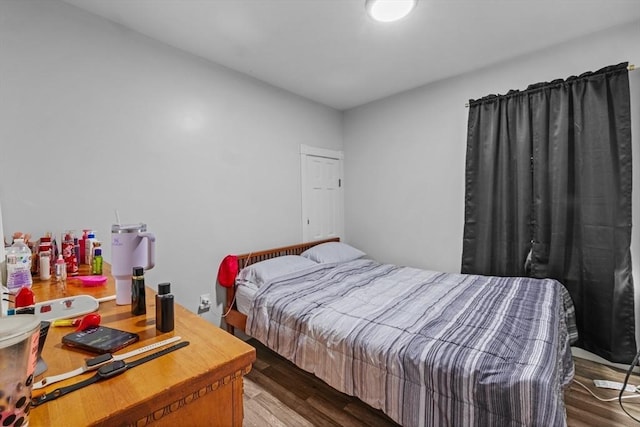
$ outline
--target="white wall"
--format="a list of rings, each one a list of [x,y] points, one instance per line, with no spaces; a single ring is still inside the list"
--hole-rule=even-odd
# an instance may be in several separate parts
[[[488,68],[464,74],[347,111],[344,116],[346,228],[349,241],[378,260],[450,272],[460,272],[464,218],[464,180],[467,115],[466,102],[491,94],[504,94],[510,89],[524,89],[532,83],[562,78],[626,61],[640,65],[640,21],[611,29]],[[639,218],[640,204],[640,70],[630,72],[633,161],[633,218]],[[640,312],[640,229],[634,224],[631,249],[636,291],[636,313]]]
[[[213,323],[219,323],[223,295],[215,281],[219,261],[227,254],[299,242],[301,237],[300,168],[299,144],[343,150],[341,113],[167,46],[56,0],[21,1],[1,0],[0,5],[0,192],[5,234],[19,230],[39,236],[45,232],[94,227],[107,248],[105,258],[109,261],[110,229],[117,208],[123,223],[145,222],[157,238],[157,266],[146,274],[147,284],[155,287],[159,282],[170,281],[178,302],[195,312],[200,293],[218,293],[218,305],[204,316]]]
[[[490,94],[505,93],[510,89],[525,89],[529,84],[573,75],[626,61],[640,63],[640,22],[622,26],[495,66],[467,73],[346,111],[344,119],[346,224],[349,240],[378,259],[451,272],[460,272],[464,218],[464,178],[467,120],[468,111],[464,103]],[[633,146],[637,148],[640,133],[640,71],[630,72],[633,126]],[[639,267],[640,232],[634,228],[635,267]],[[640,188],[639,162],[640,152],[634,159],[634,188]],[[634,191],[634,212],[640,212],[640,191]]]
[[[1,0],[0,5],[0,196],[6,235],[17,230],[39,233],[95,227],[108,248],[109,232],[117,207],[123,222],[145,222],[158,237],[157,267],[147,273],[147,282],[153,286],[162,281],[172,281],[178,301],[195,312],[199,294],[218,293],[218,305],[205,318],[218,324],[222,294],[214,285],[218,263],[224,255],[300,241],[299,144],[345,151],[346,232],[349,241],[380,260],[446,271],[459,271],[464,217],[464,166],[468,99],[596,69],[627,60],[640,65],[640,22],[602,32],[493,67],[461,75],[342,113],[311,102],[167,46],[56,0]],[[640,71],[631,72],[634,150],[640,133]],[[640,156],[634,151],[634,218],[640,210]],[[634,227],[632,249],[636,285],[640,285],[640,232]]]

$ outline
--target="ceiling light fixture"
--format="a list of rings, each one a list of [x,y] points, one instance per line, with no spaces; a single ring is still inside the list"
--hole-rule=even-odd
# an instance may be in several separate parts
[[[409,14],[416,6],[417,0],[365,0],[365,7],[368,13],[374,20],[382,22],[392,22],[403,18]]]

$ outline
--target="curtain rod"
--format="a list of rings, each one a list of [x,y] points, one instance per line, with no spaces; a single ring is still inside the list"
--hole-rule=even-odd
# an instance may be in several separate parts
[[[627,69],[628,71],[632,71],[636,70],[636,66],[633,64],[628,64]],[[469,102],[465,103],[465,107],[468,108],[469,106]]]

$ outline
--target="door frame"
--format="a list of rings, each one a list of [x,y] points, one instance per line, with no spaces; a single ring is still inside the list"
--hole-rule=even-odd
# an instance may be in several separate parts
[[[343,151],[334,150],[310,146],[301,144],[300,149],[301,179],[301,210],[302,242],[308,242],[310,238],[309,235],[309,229],[306,223],[308,216],[307,208],[308,204],[308,195],[306,189],[306,185],[308,177],[307,162],[307,156],[320,157],[334,159],[339,161],[339,171],[340,177],[339,193],[340,225],[337,230],[339,238],[344,239],[344,181],[343,164],[344,155]]]

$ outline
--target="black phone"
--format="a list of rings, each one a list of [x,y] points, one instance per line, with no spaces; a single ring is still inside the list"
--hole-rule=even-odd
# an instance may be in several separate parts
[[[137,334],[104,326],[94,326],[81,331],[74,332],[63,336],[62,343],[70,347],[77,348],[98,354],[111,353],[115,352],[139,340],[139,335]]]

